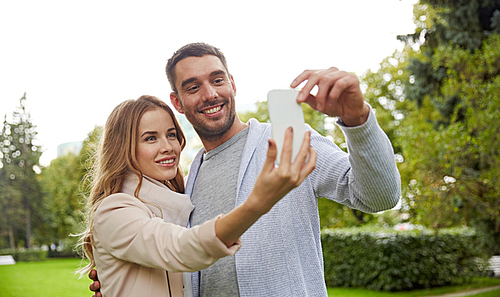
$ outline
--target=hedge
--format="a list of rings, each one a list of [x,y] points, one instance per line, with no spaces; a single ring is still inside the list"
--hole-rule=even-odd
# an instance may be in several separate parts
[[[41,261],[46,260],[47,256],[47,251],[39,250],[35,250],[29,249],[21,250],[4,249],[0,250],[0,255],[12,255],[15,261],[23,261],[27,262],[32,261]]]
[[[337,229],[327,229],[322,231],[322,241],[325,265],[325,279],[328,287],[363,287],[374,290],[395,291],[416,289],[463,283],[476,276],[482,276],[486,273],[482,268],[486,257],[475,244],[476,236],[473,232],[457,233],[451,233],[436,235],[423,232],[413,233],[391,233],[369,232],[352,229],[347,230]]]
[[[54,250],[56,251],[49,250],[47,254],[47,257],[50,258],[80,258],[82,257],[79,253],[78,251],[70,249],[66,249],[61,251]]]

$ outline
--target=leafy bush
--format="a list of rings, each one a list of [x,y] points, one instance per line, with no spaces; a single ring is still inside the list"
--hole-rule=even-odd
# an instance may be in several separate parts
[[[325,279],[328,287],[364,287],[368,289],[390,291],[408,290],[463,283],[476,276],[480,276],[486,273],[483,269],[485,256],[479,249],[475,248],[476,235],[472,231],[462,232],[458,231],[442,232],[438,235],[428,232],[417,230],[410,232],[372,232],[354,228],[352,229],[325,229],[322,233],[322,238],[325,267]]]
[[[81,255],[77,252],[79,251],[68,249],[66,249],[61,251],[55,250],[56,251],[49,250],[47,254],[47,257],[50,258],[81,258]]]
[[[41,261],[46,260],[47,256],[47,251],[42,250],[28,249],[17,250],[7,249],[2,249],[4,250],[0,250],[0,255],[12,255],[15,261],[23,261],[27,262],[32,261]]]

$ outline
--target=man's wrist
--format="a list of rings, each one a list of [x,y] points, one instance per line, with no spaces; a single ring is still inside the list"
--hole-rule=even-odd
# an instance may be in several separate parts
[[[370,112],[370,108],[365,102],[364,104],[363,111],[360,116],[351,118],[341,117],[339,117],[339,119],[345,126],[349,127],[353,127],[363,125],[368,119]]]

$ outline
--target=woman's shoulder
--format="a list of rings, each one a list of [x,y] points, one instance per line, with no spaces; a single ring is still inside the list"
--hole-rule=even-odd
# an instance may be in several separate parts
[[[126,208],[137,208],[145,210],[149,213],[149,208],[139,199],[129,194],[125,193],[114,193],[103,199],[103,200],[97,209],[97,212],[103,212],[115,209]]]

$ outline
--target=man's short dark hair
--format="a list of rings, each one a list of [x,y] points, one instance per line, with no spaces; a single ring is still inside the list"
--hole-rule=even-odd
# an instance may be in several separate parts
[[[171,86],[172,91],[176,94],[178,94],[178,91],[175,85],[176,77],[175,71],[175,67],[179,61],[189,57],[202,57],[206,55],[212,55],[218,57],[222,63],[229,77],[230,75],[227,65],[226,59],[223,53],[217,48],[208,44],[204,43],[191,43],[182,47],[174,53],[167,63],[166,68],[166,72],[168,80]]]

